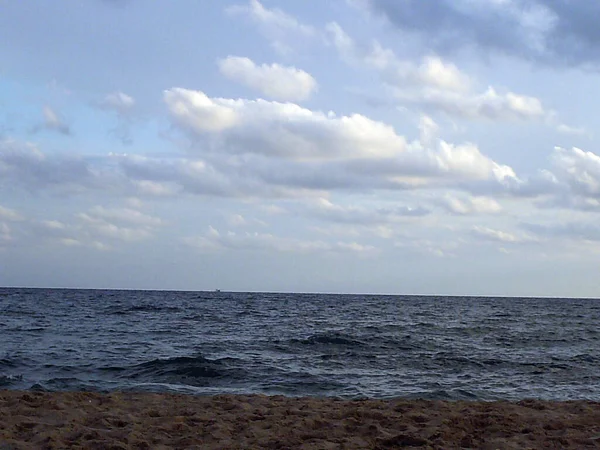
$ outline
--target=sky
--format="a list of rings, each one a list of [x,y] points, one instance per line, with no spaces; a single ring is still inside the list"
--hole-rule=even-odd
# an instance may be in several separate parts
[[[468,295],[600,297],[600,149],[598,143],[600,88],[600,3],[559,0],[300,0],[152,1],[132,0],[0,1],[0,285],[6,286]]]

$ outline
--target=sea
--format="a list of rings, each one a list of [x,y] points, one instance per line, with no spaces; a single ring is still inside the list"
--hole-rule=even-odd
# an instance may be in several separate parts
[[[351,398],[417,398],[455,400],[517,400],[527,398],[560,400],[579,399],[600,400],[600,300],[567,298],[519,298],[211,292],[0,288],[0,389],[54,391],[76,390],[97,391],[149,391],[207,395],[232,393]]]

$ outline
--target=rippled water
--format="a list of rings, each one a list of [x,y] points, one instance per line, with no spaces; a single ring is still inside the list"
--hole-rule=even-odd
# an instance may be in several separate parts
[[[600,301],[585,299],[540,299],[291,294],[23,289],[0,288],[0,388],[62,390],[151,390],[206,394],[219,393],[256,393],[353,397],[417,397],[451,399],[600,399]]]

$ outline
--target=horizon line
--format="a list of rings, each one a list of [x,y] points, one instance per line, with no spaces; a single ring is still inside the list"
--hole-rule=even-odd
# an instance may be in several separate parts
[[[273,291],[267,290],[247,290],[207,289],[156,288],[134,288],[112,287],[79,287],[57,286],[0,286],[0,289],[33,289],[76,290],[133,291],[179,292],[198,292],[228,294],[226,293],[241,294],[245,293],[252,294],[286,294],[309,295],[323,295],[376,296],[415,297],[441,297],[458,298],[462,297],[473,298],[531,299],[575,299],[598,300],[600,297],[582,296],[576,297],[544,295],[525,295],[521,296],[515,295],[475,294],[439,294],[431,293],[427,294],[411,293],[387,293],[365,292],[344,292],[322,291],[296,291],[277,290]]]

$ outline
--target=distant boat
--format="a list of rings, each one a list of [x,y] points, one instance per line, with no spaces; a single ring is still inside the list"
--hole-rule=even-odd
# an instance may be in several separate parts
[[[215,291],[215,293],[219,293],[222,291],[219,289],[215,289],[214,293]]]

